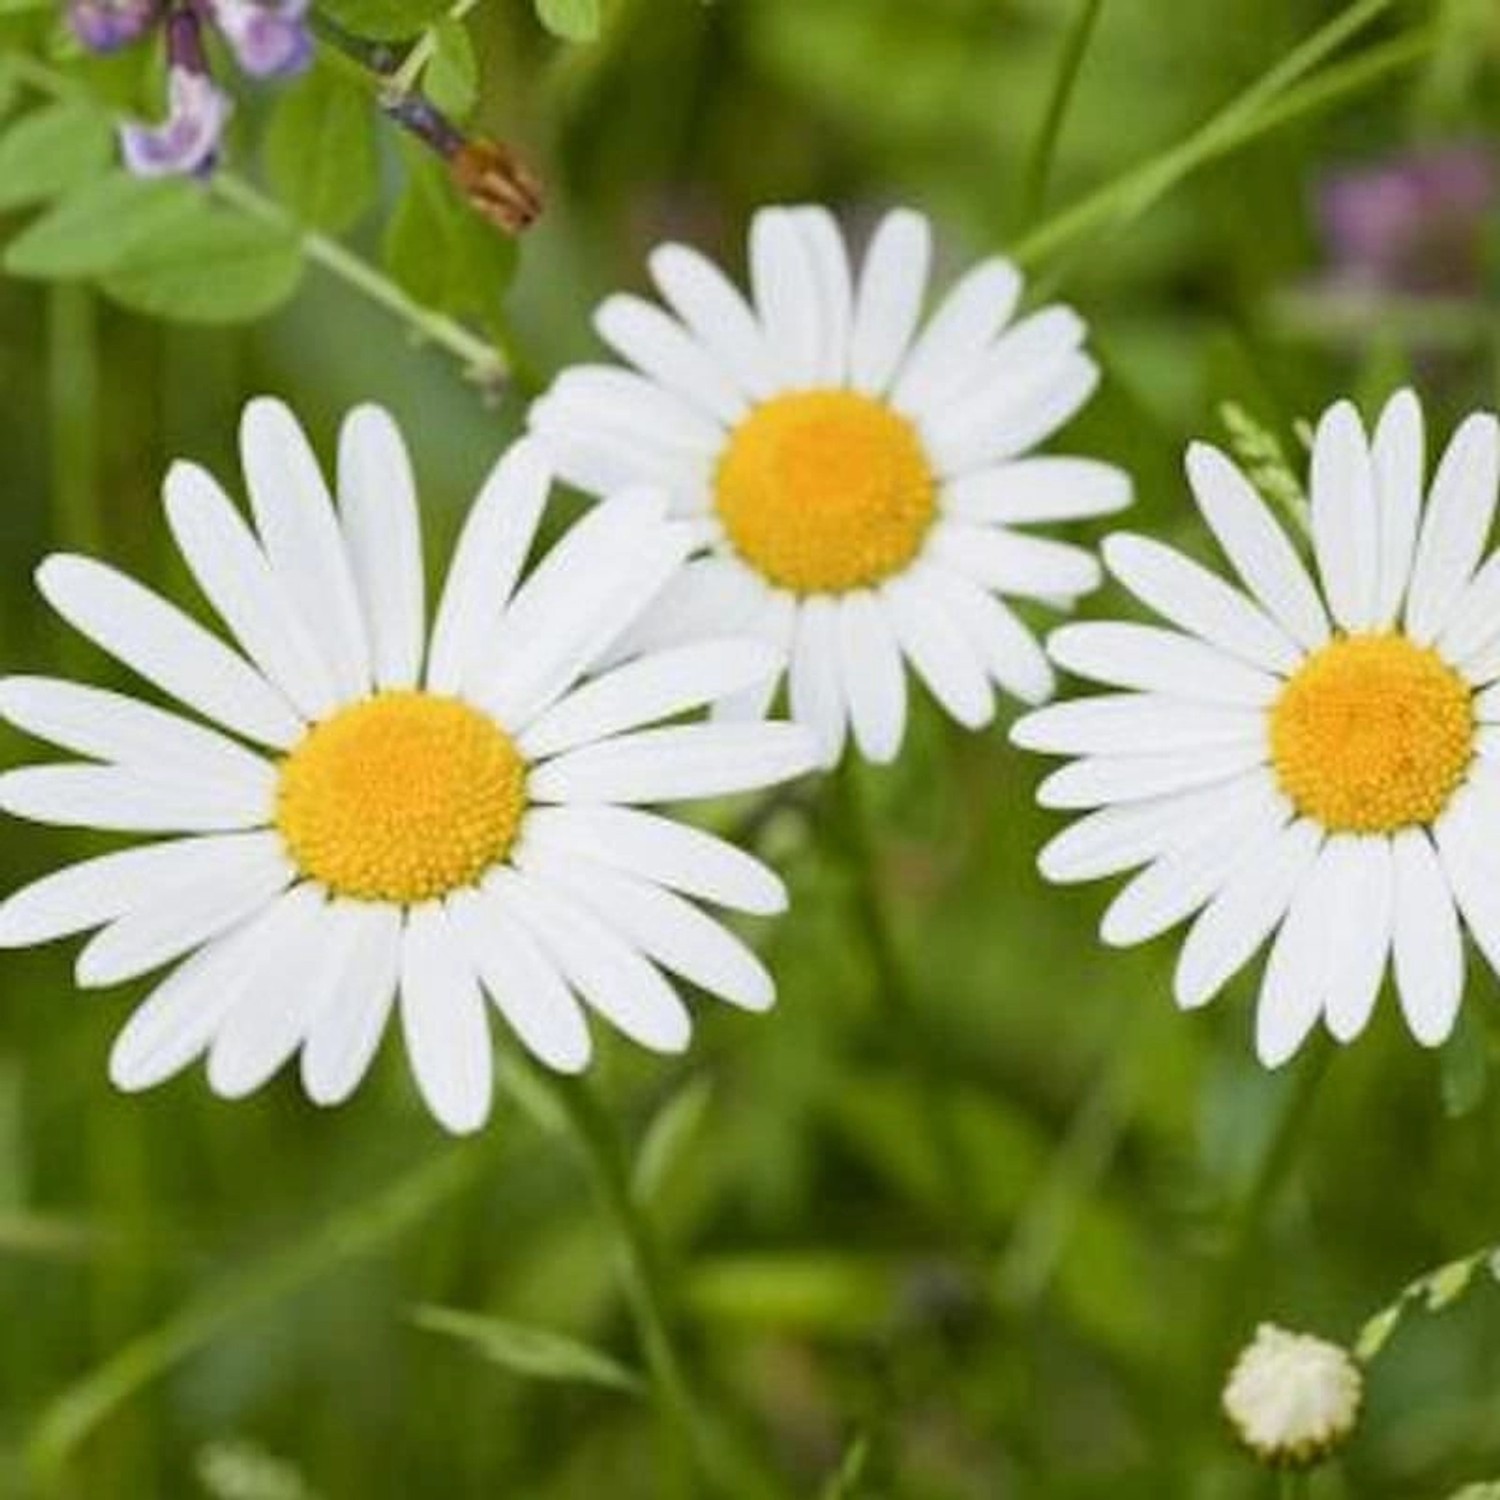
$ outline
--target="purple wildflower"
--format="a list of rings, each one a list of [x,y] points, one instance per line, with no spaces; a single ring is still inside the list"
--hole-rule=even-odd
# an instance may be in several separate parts
[[[203,0],[206,11],[231,48],[242,71],[255,78],[284,76],[303,70],[312,58],[312,40],[305,18],[309,0]]]
[[[69,27],[85,48],[96,53],[113,53],[142,39],[159,23],[162,15],[160,0],[72,0],[66,9]]]
[[[127,168],[137,176],[202,175],[213,168],[232,103],[209,76],[197,14],[190,10],[177,10],[167,22],[169,114],[165,122],[155,126],[127,124],[120,128],[121,151]]]

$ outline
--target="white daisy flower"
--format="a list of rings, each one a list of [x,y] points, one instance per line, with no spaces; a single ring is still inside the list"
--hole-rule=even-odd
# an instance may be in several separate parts
[[[787,659],[791,714],[817,732],[827,765],[840,759],[848,731],[869,761],[890,762],[905,734],[908,663],[951,717],[974,729],[992,720],[996,686],[1030,704],[1049,698],[1055,682],[1044,652],[1004,600],[1019,597],[1066,609],[1101,582],[1096,558],[1083,548],[1030,534],[1028,526],[1115,513],[1130,502],[1130,482],[1120,470],[1089,459],[1029,456],[1085,404],[1099,380],[1078,314],[1056,305],[1016,320],[1022,277],[1006,260],[986,260],[962,278],[922,327],[932,249],[929,221],[913,211],[893,211],[878,227],[857,277],[832,214],[819,207],[765,209],[755,216],[748,243],[753,306],[698,252],[669,243],[651,254],[650,270],[670,312],[634,296],[611,296],[596,313],[598,332],[634,369],[592,365],[566,371],[530,415],[562,478],[597,496],[640,482],[668,488],[677,514],[698,524],[701,552],[629,638],[636,647],[749,628]],[[721,719],[765,714],[777,687],[768,682],[715,708]]]
[[[1043,709],[1014,726],[1018,745],[1079,758],[1042,783],[1043,806],[1093,810],[1044,849],[1040,869],[1052,881],[1084,881],[1144,866],[1105,913],[1103,939],[1119,946],[1147,941],[1197,913],[1176,966],[1176,999],[1185,1008],[1206,1004],[1274,932],[1257,1008],[1257,1052],[1272,1067],[1291,1057],[1321,1018],[1337,1041],[1349,1042],[1367,1025],[1389,962],[1408,1027],[1422,1044],[1438,1045],[1452,1032],[1464,984],[1463,926],[1500,969],[1500,662],[1500,555],[1484,555],[1500,486],[1500,426],[1491,414],[1472,415],[1455,434],[1424,501],[1424,428],[1417,398],[1405,391],[1387,405],[1371,441],[1348,402],[1332,407],[1319,424],[1311,465],[1311,525],[1317,584],[1250,483],[1223,453],[1202,444],[1188,452],[1187,471],[1204,519],[1243,585],[1239,590],[1181,554],[1144,537],[1117,534],[1104,544],[1109,571],[1170,626],[1093,622],[1062,627],[1048,644],[1059,666],[1122,691]]]
[[[663,968],[750,1010],[772,1004],[773,983],[754,953],[685,897],[751,913],[780,911],[786,892],[770,870],[722,841],[638,807],[759,789],[810,769],[817,751],[807,732],[789,724],[652,726],[775,673],[775,653],[746,637],[651,653],[591,677],[592,665],[681,565],[690,541],[662,498],[638,489],[597,508],[520,581],[547,498],[549,474],[531,442],[519,443],[495,468],[469,517],[427,641],[418,510],[408,456],[391,418],[371,406],[351,413],[341,436],[336,509],[303,432],[285,406],[259,399],[245,410],[241,447],[254,530],[206,471],[181,462],[166,477],[165,506],[177,547],[239,651],[124,575],[81,556],[53,556],[38,571],[40,589],[62,618],[112,656],[214,727],[117,694],[48,678],[0,681],[0,714],[20,729],[87,759],[0,775],[0,807],[17,816],[68,826],[175,836],[79,863],[23,889],[0,906],[0,944],[19,947],[100,928],[77,960],[80,985],[110,985],[177,963],[119,1034],[109,1071],[121,1089],[144,1090],[206,1055],[210,1086],[224,1098],[251,1093],[299,1051],[303,1087],[320,1104],[344,1100],[363,1077],[396,1005],[417,1083],[438,1121],[457,1133],[479,1128],[491,1108],[492,1058],[484,991],[531,1053],[557,1070],[580,1071],[591,1058],[586,1007],[647,1048],[671,1052],[686,1046],[690,1015]]]
[[[1363,1376],[1353,1357],[1338,1344],[1263,1323],[1252,1342],[1241,1353],[1225,1385],[1222,1401],[1224,1412],[1242,1443],[1262,1462],[1274,1466],[1305,1466],[1321,1461],[1348,1439],[1357,1423],[1363,1400]]]

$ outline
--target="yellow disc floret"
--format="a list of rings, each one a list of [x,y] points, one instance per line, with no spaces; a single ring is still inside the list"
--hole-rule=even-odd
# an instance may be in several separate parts
[[[1282,787],[1300,811],[1332,832],[1386,833],[1436,820],[1465,776],[1475,753],[1475,719],[1470,690],[1460,675],[1434,651],[1394,634],[1367,634],[1338,639],[1313,654],[1287,683],[1272,711],[1270,732],[1274,765]]]
[[[281,765],[275,822],[300,872],[345,897],[410,905],[473,883],[508,854],[525,808],[526,764],[509,738],[488,716],[454,698],[411,691],[383,693],[346,708],[312,728]]]
[[[908,421],[880,401],[847,390],[811,390],[774,398],[754,408],[733,432],[716,474],[716,504],[732,545],[745,561],[772,583],[800,594],[842,592],[874,584],[902,570],[918,553],[936,512],[936,485],[919,436]]]

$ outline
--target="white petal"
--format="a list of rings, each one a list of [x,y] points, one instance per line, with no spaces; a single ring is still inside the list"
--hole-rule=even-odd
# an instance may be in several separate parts
[[[1096,590],[1102,580],[1101,566],[1092,554],[1072,544],[1005,531],[1000,528],[945,521],[933,528],[924,551],[925,558],[972,579],[988,590],[1015,597],[1050,600],[1061,597],[1073,598]]]
[[[1179,923],[1214,898],[1235,874],[1260,835],[1281,825],[1289,811],[1278,793],[1258,782],[1248,782],[1225,795],[1219,808],[1206,815],[1189,841],[1179,842],[1138,875],[1118,895],[1107,910],[1101,928],[1102,939],[1113,946],[1129,946],[1151,939]]]
[[[194,710],[250,739],[278,748],[287,748],[301,737],[304,725],[282,694],[230,649],[164,600],[107,566],[76,556],[54,556],[42,564],[37,573],[38,586],[53,608],[78,631],[141,676]]]
[[[912,575],[892,577],[881,587],[880,596],[902,652],[944,711],[970,730],[981,728],[992,720],[996,706],[982,661],[969,637],[947,609],[941,592],[922,582],[915,569]]]
[[[410,689],[420,680],[425,632],[425,583],[415,481],[405,443],[392,417],[378,406],[365,405],[349,413],[340,432],[338,466],[339,509],[344,543],[354,576],[373,665],[375,685],[380,689]]]
[[[903,738],[907,707],[905,674],[895,635],[876,596],[863,589],[844,594],[838,602],[838,634],[839,670],[847,700],[853,732],[861,754],[875,764],[889,764],[897,755]]]
[[[486,479],[461,534],[438,610],[427,671],[427,687],[437,693],[456,693],[488,667],[499,625],[531,548],[548,495],[550,476],[535,442],[523,439],[508,450]]]
[[[582,856],[728,908],[759,915],[775,915],[787,909],[787,890],[779,878],[762,863],[722,839],[669,819],[630,808],[577,806],[531,809],[523,826],[524,839],[531,847]]]
[[[818,382],[824,318],[820,297],[817,267],[792,210],[768,207],[756,213],[750,231],[750,271],[755,307],[785,383],[809,388]]]
[[[889,213],[877,228],[866,254],[859,281],[850,342],[849,380],[853,388],[878,397],[886,392],[910,346],[921,313],[931,261],[932,237],[929,221],[919,213],[903,209]]]
[[[133,909],[145,908],[194,883],[202,871],[218,868],[224,858],[250,857],[273,835],[256,833],[176,840],[109,853],[66,867],[21,888],[0,904],[0,947],[30,946],[99,927]]]
[[[527,790],[534,801],[572,803],[674,803],[761,789],[805,774],[818,764],[817,741],[804,727],[786,723],[714,724],[649,729],[574,750],[534,770]]]
[[[791,211],[802,236],[814,278],[820,313],[820,341],[814,377],[821,386],[842,386],[846,381],[853,296],[852,276],[843,236],[832,214],[822,207],[803,207]]]
[[[1042,703],[1052,696],[1056,683],[1050,660],[1031,632],[1003,602],[966,577],[950,570],[917,565],[925,585],[940,598],[964,632],[987,674],[1007,692],[1025,704]]]
[[[769,596],[766,584],[735,558],[712,556],[695,559],[679,570],[637,621],[627,628],[600,660],[603,667],[637,655],[704,639],[750,633],[750,618]]]
[[[1060,627],[1048,639],[1048,651],[1055,663],[1076,675],[1116,686],[1203,702],[1263,708],[1277,696],[1281,685],[1276,678],[1251,667],[1194,638],[1161,628],[1116,622],[1090,622]]]
[[[1257,710],[1190,703],[1160,694],[1107,694],[1053,705],[1023,717],[1011,728],[1011,741],[1022,748],[1048,754],[1126,756],[1220,749],[1256,744],[1265,747],[1267,731],[1265,715]]]
[[[1256,1051],[1261,1062],[1269,1068],[1281,1067],[1301,1047],[1322,1013],[1329,976],[1329,930],[1326,919],[1327,904],[1331,896],[1331,867],[1326,846],[1301,878],[1268,958],[1256,1012]]]
[[[1310,868],[1324,840],[1320,828],[1303,818],[1247,846],[1244,861],[1196,919],[1185,940],[1176,970],[1174,992],[1180,1008],[1194,1009],[1208,1003],[1249,960],[1282,919],[1306,870]]]
[[[1458,906],[1475,941],[1492,968],[1500,974],[1500,863],[1492,836],[1496,809],[1495,799],[1483,795],[1472,781],[1458,792],[1433,831],[1444,872]]]
[[[63,826],[125,832],[160,833],[224,832],[263,826],[272,811],[260,789],[249,795],[234,789],[114,767],[76,764],[27,767],[0,775],[0,809],[16,817]]]
[[[1425,463],[1425,437],[1421,404],[1411,390],[1403,390],[1391,398],[1378,421],[1372,445],[1380,513],[1380,563],[1375,624],[1378,629],[1390,629],[1401,613],[1410,576],[1423,498]]]
[[[1500,423],[1489,413],[1477,413],[1461,424],[1438,466],[1418,544],[1407,598],[1406,621],[1408,632],[1422,644],[1434,640],[1447,624],[1481,557],[1500,494]]]
[[[692,406],[719,420],[734,423],[746,408],[745,398],[712,356],[675,319],[652,304],[634,296],[618,294],[607,299],[596,311],[594,322],[599,335],[629,363]]]
[[[1237,783],[1135,802],[1110,805],[1078,819],[1046,845],[1037,859],[1040,873],[1051,882],[1067,884],[1093,880],[1147,864],[1165,853],[1194,843],[1205,820],[1219,813],[1227,798],[1256,798],[1273,785],[1267,773],[1262,772],[1241,778]]]
[[[1266,763],[1265,745],[1253,744],[1157,754],[1104,755],[1076,760],[1049,775],[1038,788],[1037,799],[1041,807],[1061,809],[1086,809],[1114,803],[1146,800],[1234,780]]]
[[[1482,665],[1500,639],[1500,552],[1491,556],[1470,582],[1464,587],[1448,621],[1436,643],[1436,648],[1447,661],[1457,664],[1460,669],[1471,670],[1476,663]]]
[[[1378,604],[1380,551],[1375,473],[1367,440],[1358,415],[1351,402],[1343,401],[1330,408],[1321,420],[1315,437],[1310,480],[1313,535],[1318,565],[1329,606],[1335,620],[1349,632],[1367,631],[1374,626]]]
[[[580,904],[541,880],[502,867],[493,872],[485,884],[498,893],[507,910],[533,934],[553,963],[588,1005],[631,1039],[654,1051],[670,1053],[684,1051],[690,1038],[691,1018],[679,995],[647,959]]]
[[[185,861],[175,884],[160,882],[150,894],[133,892],[126,910],[94,937],[77,958],[76,983],[85,988],[115,984],[158,968],[235,926],[273,901],[296,878],[277,834],[267,833],[232,839],[204,840],[190,868]]]
[[[262,798],[267,809],[273,804],[275,773],[270,763],[218,732],[124,696],[58,679],[15,677],[0,680],[0,717],[23,731],[79,755],[127,766],[141,771],[224,788],[239,798]]]
[[[799,607],[788,678],[792,717],[817,735],[821,766],[834,766],[842,756],[848,724],[848,711],[841,679],[837,603],[832,597],[814,595],[803,600]]]
[[[493,1091],[493,1058],[485,1003],[474,968],[443,907],[434,902],[410,910],[402,945],[400,1012],[407,1052],[416,1083],[432,1114],[452,1134],[469,1134],[482,1128],[490,1113]]]
[[[337,706],[340,696],[334,678],[287,590],[271,567],[247,523],[210,475],[193,465],[179,462],[170,469],[164,487],[166,513],[176,544],[208,601],[259,670],[309,719],[323,718]]]
[[[677,716],[774,677],[782,665],[778,654],[768,644],[748,636],[698,642],[642,656],[584,684],[553,705],[525,731],[517,744],[528,761],[536,761],[583,744]]]
[[[745,630],[769,644],[785,664],[789,664],[800,606],[798,600],[785,590],[773,590],[762,585],[762,592],[758,605],[745,622]],[[727,697],[714,705],[710,718],[716,722],[754,722],[765,718],[771,711],[783,673],[761,685]]]
[[[649,270],[665,298],[697,341],[718,361],[743,394],[761,399],[773,394],[778,382],[773,358],[758,323],[737,290],[717,268],[697,251],[670,243],[652,251]],[[737,420],[744,410],[743,402],[718,408],[716,414],[729,421]]]
[[[1249,481],[1226,455],[1209,445],[1198,443],[1189,448],[1186,470],[1198,504],[1219,545],[1253,596],[1296,642],[1310,651],[1327,642],[1330,631],[1327,615],[1309,577],[1287,537]]]
[[[226,1018],[241,1001],[261,966],[276,950],[288,903],[296,905],[305,899],[296,891],[287,893],[247,923],[200,949],[166,977],[135,1011],[117,1037],[109,1060],[109,1076],[117,1088],[134,1093],[154,1086],[191,1064],[208,1046]]]
[[[1325,919],[1329,932],[1329,961],[1326,1021],[1331,1034],[1341,1042],[1349,1042],[1363,1030],[1376,1004],[1391,944],[1394,893],[1390,841],[1386,836],[1358,837],[1339,835],[1330,840],[1323,857],[1331,872]]]
[[[571,396],[551,394],[535,402],[527,414],[532,437],[559,479],[587,493],[604,499],[632,486],[649,485],[670,493],[676,514],[701,516],[707,509],[713,474],[712,456],[658,441],[646,435],[626,432],[599,419],[598,413]]]
[[[382,1039],[397,993],[400,978],[403,919],[400,909],[380,903],[334,901],[333,908],[348,908],[350,951],[325,1002],[308,1021],[300,1065],[303,1087],[312,1102],[329,1107],[347,1099],[365,1076]]]
[[[765,1011],[775,1002],[775,984],[762,962],[743,942],[683,898],[663,888],[575,856],[551,855],[522,847],[517,859],[522,871],[570,895],[627,942],[657,964],[711,994],[750,1011]]]
[[[712,460],[724,445],[727,436],[724,425],[655,382],[634,371],[611,365],[582,365],[566,369],[553,385],[549,400],[557,410],[567,412],[574,423],[586,429],[603,428],[623,439],[675,449]]]
[[[273,399],[257,398],[246,406],[241,425],[241,457],[257,528],[268,558],[316,640],[344,699],[365,695],[371,686],[370,652],[350,564],[324,479],[303,431],[288,408]]]
[[[1178,628],[1268,672],[1286,674],[1296,671],[1303,654],[1283,630],[1242,594],[1184,555],[1148,538],[1119,532],[1105,540],[1104,555],[1107,568],[1139,599]]]
[[[968,473],[949,482],[944,489],[944,509],[956,518],[975,522],[1010,525],[1076,520],[1109,515],[1128,508],[1132,499],[1132,482],[1126,470],[1092,459],[1046,456],[1027,458]]]
[[[982,362],[985,350],[1010,320],[1019,301],[1023,284],[1019,273],[1009,261],[994,259],[976,265],[951,289],[902,364],[891,394],[891,404],[907,415],[918,416],[940,404],[954,390],[962,386]]]
[[[469,956],[493,1002],[529,1052],[551,1068],[564,1073],[580,1073],[592,1058],[592,1043],[582,1008],[555,966],[526,927],[511,914],[499,887],[483,887],[456,893],[448,902],[449,919],[456,934],[467,946]]]
[[[1462,996],[1464,969],[1462,944],[1457,916],[1445,875],[1427,834],[1419,829],[1405,829],[1393,839],[1394,893],[1393,938],[1395,976],[1401,1007],[1413,1036],[1425,1046],[1439,1046],[1451,1032]]]
[[[292,1058],[316,1020],[332,1002],[355,956],[361,928],[355,903],[328,904],[319,890],[303,885],[287,903],[288,919],[240,1003],[229,1013],[214,1040],[207,1063],[210,1087],[220,1098],[240,1099],[262,1087]]]

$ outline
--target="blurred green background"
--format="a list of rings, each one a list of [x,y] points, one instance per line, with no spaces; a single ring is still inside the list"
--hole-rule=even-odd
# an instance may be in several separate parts
[[[1202,1015],[1177,1016],[1169,997],[1176,938],[1120,955],[1094,937],[1107,890],[1044,888],[1033,859],[1058,822],[1032,805],[1043,765],[1008,748],[1004,726],[967,736],[922,704],[900,765],[711,817],[742,824],[793,885],[792,915],[754,930],[780,981],[779,1009],[758,1019],[703,1003],[695,1048],[677,1063],[606,1044],[594,1081],[631,1143],[652,1142],[643,1204],[660,1237],[692,1380],[770,1496],[1254,1498],[1276,1486],[1234,1447],[1216,1407],[1226,1364],[1263,1317],[1347,1339],[1414,1274],[1500,1236],[1497,981],[1474,961],[1461,1036],[1440,1056],[1418,1051],[1386,1002],[1356,1048],[1269,1076],[1252,1060],[1250,975]],[[586,1382],[530,1379],[410,1320],[432,1303],[567,1333],[639,1367],[610,1233],[568,1140],[504,1099],[484,1139],[452,1147],[420,1109],[394,1039],[351,1106],[319,1114],[285,1078],[247,1104],[217,1103],[196,1074],[136,1100],[113,1094],[103,1064],[134,994],[78,994],[62,949],[6,956],[0,971],[0,1495],[28,1493],[22,1451],[52,1453],[46,1492],[70,1497],[381,1500],[420,1496],[665,1500],[706,1494],[648,1398]],[[614,0],[600,41],[569,47],[546,36],[525,0],[482,0],[468,21],[480,68],[478,124],[523,148],[546,184],[549,209],[483,314],[542,377],[594,349],[586,312],[610,288],[641,285],[650,244],[685,237],[739,267],[747,215],[763,201],[826,199],[857,233],[889,202],[930,210],[949,269],[1023,238],[1043,216],[1167,151],[1339,9],[1319,0],[1105,0],[1064,125],[1044,207],[1027,181],[1076,6],[1050,0]],[[1420,383],[1436,430],[1500,396],[1496,210],[1412,231],[1423,287],[1361,281],[1318,234],[1317,198],[1330,173],[1396,162],[1412,147],[1494,141],[1500,122],[1500,13],[1491,0],[1396,4],[1324,66],[1352,67],[1415,35],[1419,48],[1143,204],[1039,259],[1039,284],[1085,312],[1107,372],[1101,397],[1058,446],[1128,463],[1140,487],[1132,525],[1201,548],[1178,467],[1191,436],[1222,437],[1217,403],[1234,398],[1282,434],[1345,391],[1370,404],[1404,379]],[[6,671],[110,671],[45,615],[29,573],[48,549],[82,546],[190,598],[158,517],[159,476],[181,454],[232,478],[237,410],[256,391],[289,398],[328,454],[339,414],[358,399],[388,404],[417,454],[436,574],[478,480],[521,421],[518,393],[487,404],[446,356],[313,267],[293,300],[267,319],[225,328],[192,327],[121,311],[84,282],[0,280],[0,652]],[[1500,1290],[1488,1285],[1441,1314],[1409,1319],[1374,1369],[1358,1440],[1311,1487],[1321,1500],[1435,1496],[1500,1473]],[[87,848],[87,840],[8,824],[0,851],[8,888]],[[344,238],[372,260],[403,183],[388,129],[380,134],[380,201]],[[144,108],[155,85],[139,59],[88,68],[63,59],[68,76]],[[890,917],[910,1004],[888,1003],[868,881]],[[232,165],[253,177],[271,101],[242,99]],[[0,42],[42,55],[51,22],[0,18]],[[846,826],[851,797],[873,814],[877,845],[864,861]],[[7,764],[36,753],[7,734]]]

